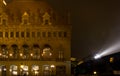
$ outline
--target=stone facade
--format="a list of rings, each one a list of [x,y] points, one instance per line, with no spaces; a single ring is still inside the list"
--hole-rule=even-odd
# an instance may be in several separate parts
[[[1,0],[0,5],[1,3],[0,10],[0,59],[0,76],[5,76],[5,75],[9,76],[16,75],[25,75],[50,76],[70,76],[71,65],[70,61],[71,53],[71,27],[70,22],[67,15],[67,11],[66,14],[64,18],[60,17],[57,13],[55,14],[53,10],[46,2],[42,1],[26,0],[16,0],[10,3],[4,5],[4,4]],[[34,6],[28,6],[31,4],[37,4]],[[26,6],[23,8],[25,6],[19,6],[21,3]]]

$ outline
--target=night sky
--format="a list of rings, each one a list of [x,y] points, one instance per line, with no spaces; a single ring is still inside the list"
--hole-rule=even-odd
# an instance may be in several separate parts
[[[81,59],[90,55],[94,55],[96,53],[101,49],[106,48],[113,43],[114,43],[115,40],[119,40],[120,38],[120,5],[120,1],[118,0],[47,0],[52,6],[55,9],[59,11],[61,11],[63,9],[70,9],[71,11],[71,16],[72,30],[72,57],[76,57],[80,59]],[[8,2],[12,1],[13,0],[8,0]],[[36,1],[38,0],[34,0]]]
[[[80,59],[86,57],[94,55],[98,52],[100,51],[98,50],[104,49],[108,47],[117,40],[120,40],[120,7],[120,1],[112,0],[79,0],[75,2],[73,3],[75,3],[73,7],[72,8],[72,24],[73,28],[72,41],[72,56]]]

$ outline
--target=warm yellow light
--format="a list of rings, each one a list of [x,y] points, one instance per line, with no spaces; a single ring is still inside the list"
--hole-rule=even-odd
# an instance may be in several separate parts
[[[3,0],[3,4],[6,5],[8,4],[6,3],[5,0]]]
[[[37,71],[35,71],[35,75],[36,75],[40,72]]]
[[[112,56],[109,61],[110,61],[111,64],[114,60],[114,58]]]
[[[30,55],[33,56],[32,52]]]
[[[93,73],[94,75],[98,73],[96,72],[95,70]]]
[[[55,66],[56,65],[51,65],[51,68],[54,68]]]
[[[42,55],[43,57],[43,54]]]
[[[1,52],[0,55],[1,56],[2,56]]]
[[[21,54],[20,52],[20,56],[23,56],[22,52]]]
[[[23,65],[19,66],[22,68],[25,66]]]
[[[9,56],[13,56],[14,55],[10,53]]]
[[[52,56],[52,53],[50,53],[50,56]]]
[[[8,70],[11,72],[12,70],[13,69]]]

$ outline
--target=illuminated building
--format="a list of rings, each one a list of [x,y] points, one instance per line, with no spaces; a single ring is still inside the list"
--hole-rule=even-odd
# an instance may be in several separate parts
[[[33,0],[13,0],[9,3],[8,4],[0,0],[0,76],[5,76],[5,75],[9,76],[16,75],[31,75],[49,76],[53,75],[58,76],[70,76],[71,70],[71,65],[70,61],[71,53],[71,34],[70,15],[68,11],[61,15],[61,14],[55,11],[44,0],[37,1]]]

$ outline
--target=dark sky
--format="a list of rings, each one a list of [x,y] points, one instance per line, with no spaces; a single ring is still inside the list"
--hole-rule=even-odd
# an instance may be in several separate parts
[[[62,9],[67,8],[71,9],[71,16],[72,30],[72,57],[76,57],[80,59],[85,58],[83,57],[88,57],[90,55],[95,55],[98,51],[99,53],[100,49],[104,49],[108,47],[113,44],[115,40],[119,40],[120,38],[120,5],[120,1],[114,0],[52,0],[54,1],[48,0],[51,4],[52,3],[55,8],[59,10]]]
[[[56,10],[61,11],[63,9],[70,9],[71,11],[71,16],[72,30],[72,57],[76,57],[80,59],[88,56],[89,55],[93,55],[99,51],[100,49],[105,48],[110,45],[116,40],[120,38],[120,5],[120,1],[118,0],[47,0]],[[9,0],[7,1],[11,1],[13,0]],[[38,0],[34,0],[36,1]]]
[[[94,55],[96,53],[101,49],[106,48],[114,42],[119,37],[120,33],[120,5],[120,1],[112,0],[79,0],[75,2],[72,2],[75,4],[72,7],[72,24],[73,28],[72,41],[72,56],[75,57],[80,58],[87,57],[89,55]]]

